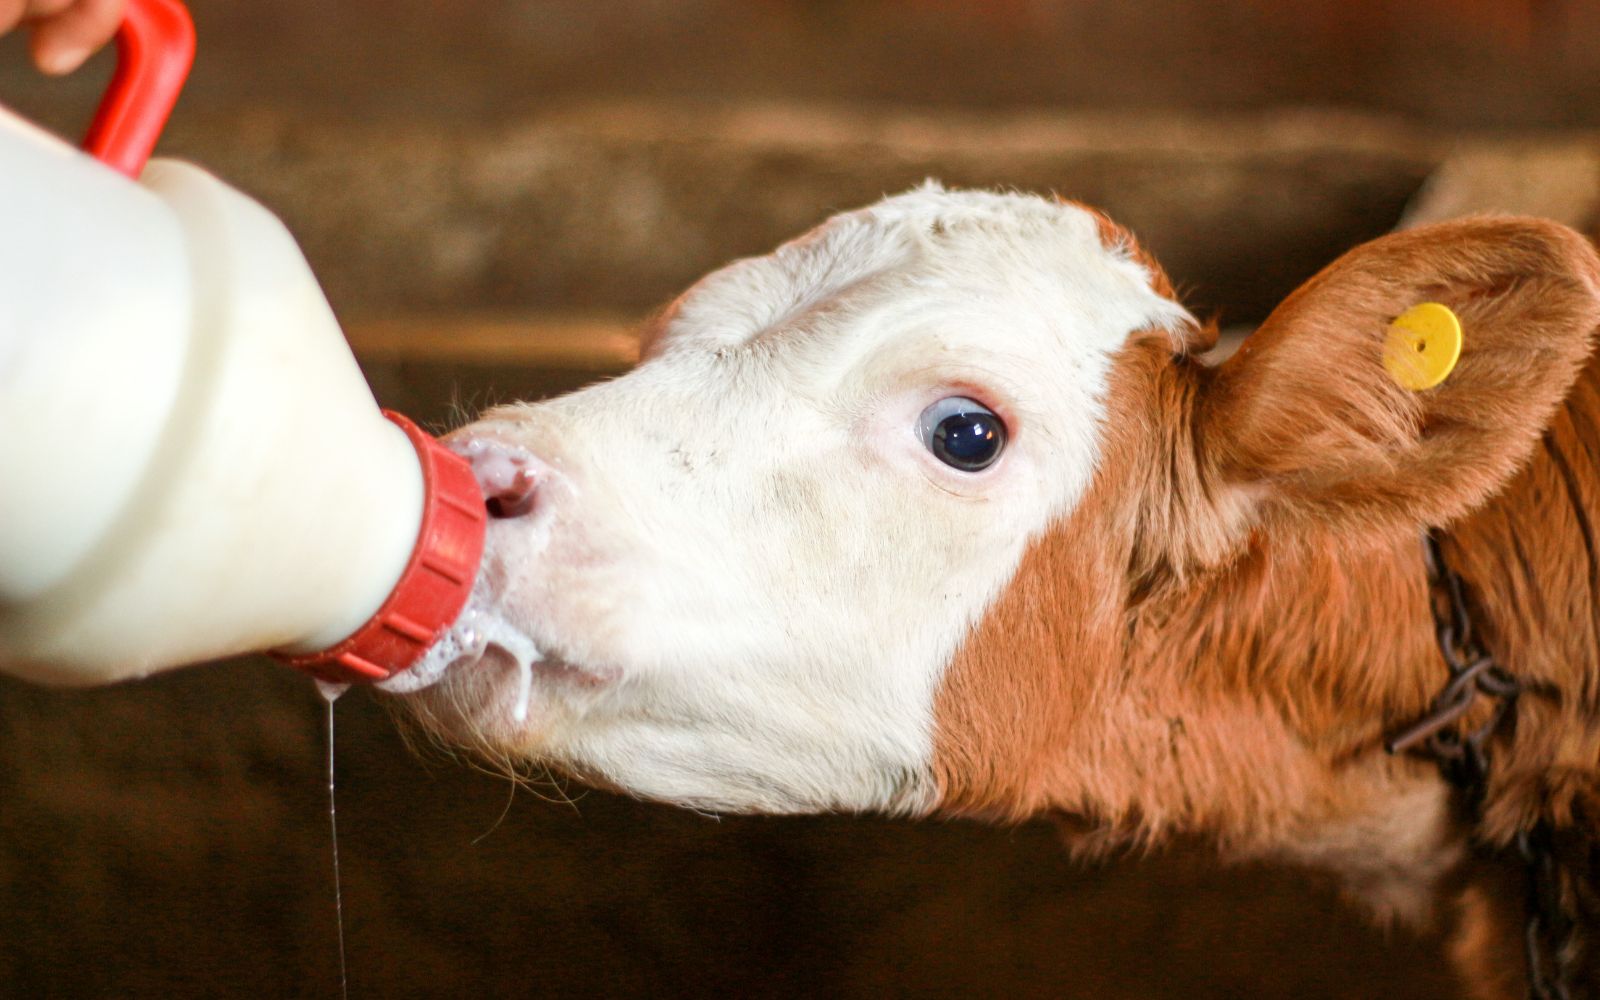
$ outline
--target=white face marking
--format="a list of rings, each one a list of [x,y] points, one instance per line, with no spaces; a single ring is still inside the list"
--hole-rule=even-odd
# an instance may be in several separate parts
[[[486,574],[499,613],[527,631],[541,653],[525,722],[512,718],[517,679],[494,660],[456,667],[423,697],[459,735],[649,797],[710,810],[783,812],[837,810],[926,811],[937,798],[930,771],[935,693],[954,650],[1013,573],[1029,540],[1075,504],[1094,471],[1110,359],[1133,330],[1190,323],[1182,308],[1154,293],[1143,267],[1101,244],[1094,217],[1079,209],[1025,196],[943,191],[932,185],[838,217],[766,257],[738,262],[702,280],[669,310],[643,364],[626,376],[543,404],[502,407],[458,434],[493,437],[533,453],[546,471],[533,514],[491,523]],[[934,459],[915,430],[923,408],[946,396],[971,396],[1001,415],[1011,438],[999,461],[979,473],[962,473]]]

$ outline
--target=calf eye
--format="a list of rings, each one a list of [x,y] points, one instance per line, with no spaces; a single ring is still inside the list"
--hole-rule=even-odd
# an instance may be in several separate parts
[[[975,472],[990,466],[999,456],[1006,441],[1006,429],[1003,423],[992,411],[970,398],[957,396],[942,399],[927,407],[919,417],[918,430],[923,443],[935,456],[951,467],[968,472]]]

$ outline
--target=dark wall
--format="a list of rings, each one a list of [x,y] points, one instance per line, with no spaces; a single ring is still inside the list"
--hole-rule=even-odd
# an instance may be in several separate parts
[[[1336,105],[1399,114],[1449,126],[1600,125],[1600,6],[1588,0],[1043,0],[457,0],[193,0],[202,40],[189,105],[210,111],[263,103],[296,105],[304,114],[408,120],[419,116],[498,120],[592,98],[774,99],[932,107],[1235,111],[1287,105]],[[0,69],[0,93],[15,94],[19,73]]]
[[[339,812],[351,997],[1037,996],[1066,998],[1452,996],[1434,942],[1374,932],[1315,878],[1287,870],[1222,871],[1200,851],[1091,868],[1070,863],[1046,823],[1013,829],[858,818],[716,819],[537,781],[524,790],[434,754],[411,754],[381,707],[359,692],[337,703]],[[321,739],[322,704],[307,682],[270,663],[222,664],[111,691],[60,693],[0,681],[0,993],[14,997],[337,997],[338,969]]]

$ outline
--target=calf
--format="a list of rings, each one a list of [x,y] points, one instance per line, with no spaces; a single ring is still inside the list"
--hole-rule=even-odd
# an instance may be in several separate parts
[[[1227,363],[1204,362],[1216,334],[1184,311],[1163,274],[1126,232],[1085,207],[1018,195],[946,191],[932,185],[835,218],[768,256],[738,262],[701,280],[649,326],[643,363],[628,375],[549,402],[498,407],[452,437],[475,463],[493,514],[477,609],[512,630],[457,636],[456,666],[409,700],[426,727],[496,758],[544,762],[591,783],[702,810],[783,813],[842,810],[1014,820],[1053,814],[1082,852],[1202,834],[1233,856],[1326,865],[1379,911],[1415,921],[1453,920],[1466,979],[1485,997],[1522,989],[1520,870],[1487,855],[1531,827],[1600,834],[1600,564],[1592,525],[1600,506],[1600,365],[1591,352],[1600,313],[1600,262],[1583,238],[1551,222],[1487,217],[1391,235],[1350,252],[1290,296]],[[1461,800],[1426,760],[1383,753],[1383,734],[1424,712],[1444,678],[1419,534],[1442,527],[1444,554],[1466,581],[1479,634],[1525,686],[1513,731],[1502,730],[1482,807]],[[1466,329],[1461,363],[1437,388],[1401,388],[1381,363],[1386,326],[1423,300],[1449,305]]]

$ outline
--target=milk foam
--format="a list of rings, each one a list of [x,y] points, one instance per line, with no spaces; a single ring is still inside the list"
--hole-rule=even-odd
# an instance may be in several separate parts
[[[531,693],[533,665],[543,657],[528,635],[507,618],[489,592],[484,571],[481,566],[471,594],[461,614],[413,666],[375,685],[386,692],[403,694],[422,690],[438,682],[450,668],[458,664],[477,661],[492,646],[510,656],[518,671],[516,697],[512,705],[512,717],[518,723],[526,721]]]

